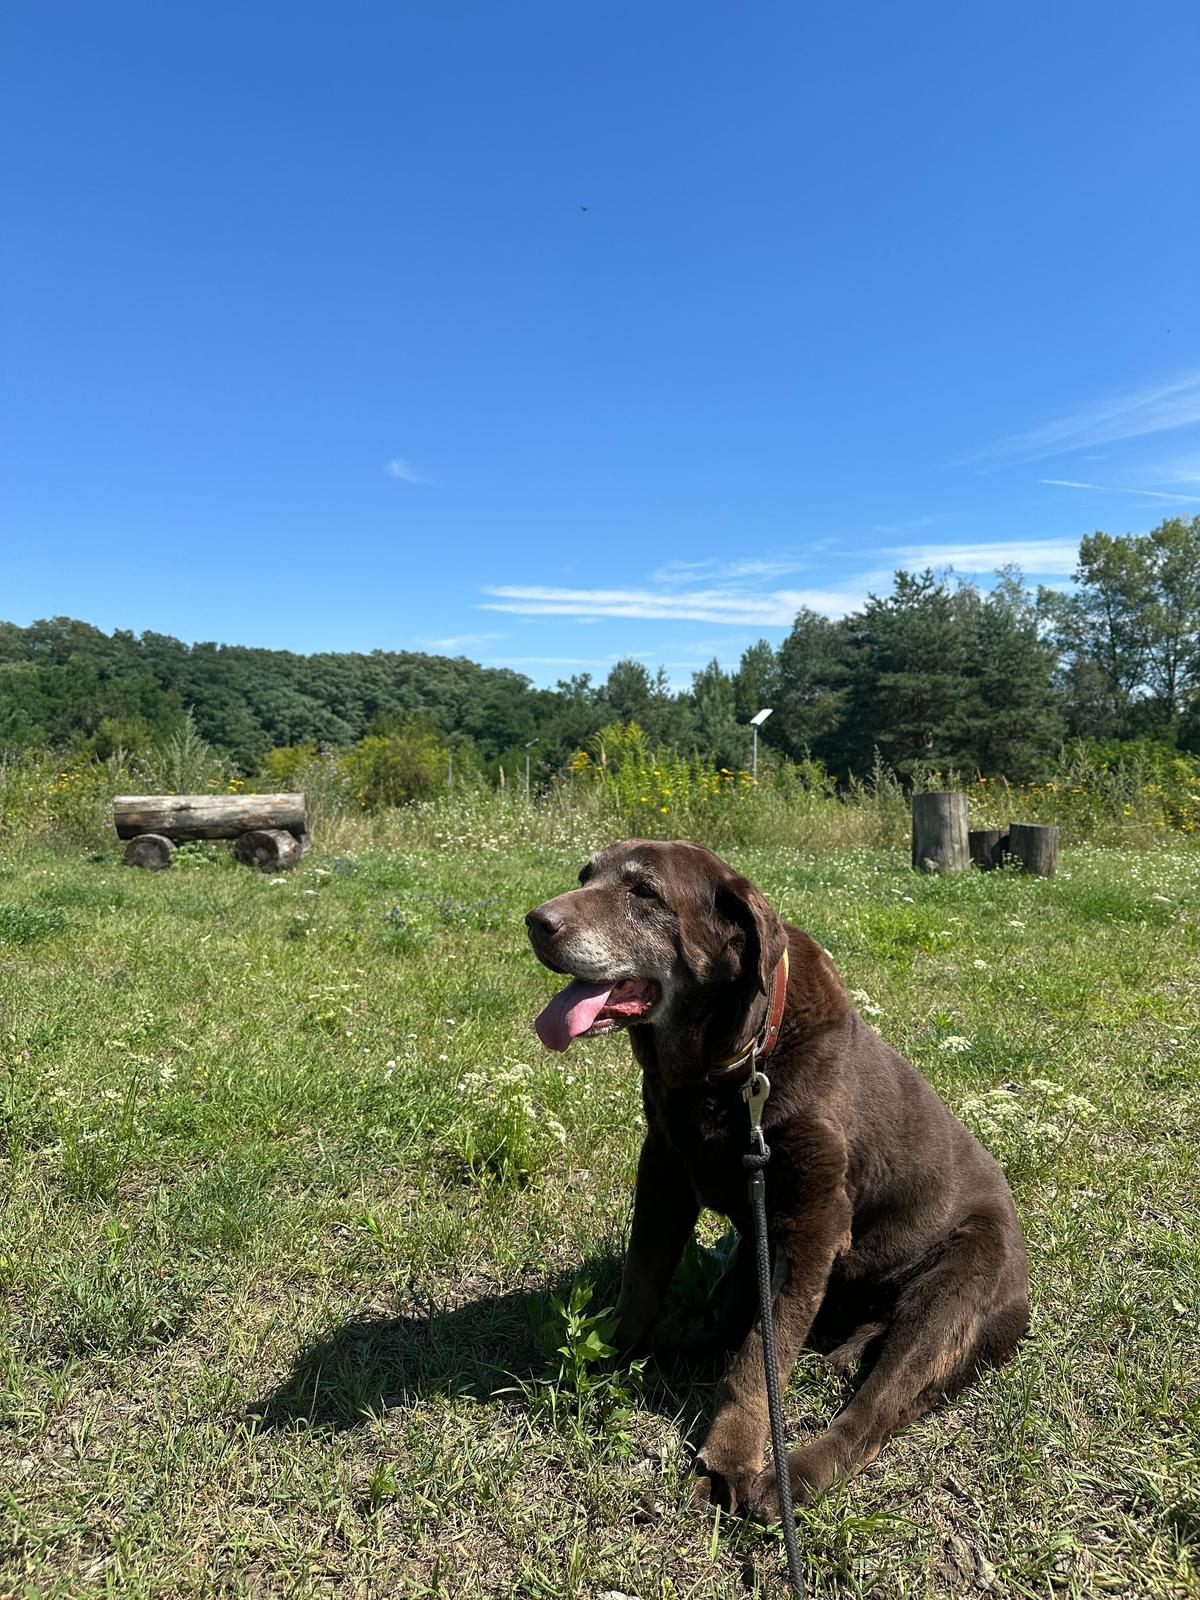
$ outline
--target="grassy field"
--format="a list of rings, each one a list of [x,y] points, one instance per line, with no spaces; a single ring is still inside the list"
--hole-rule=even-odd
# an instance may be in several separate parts
[[[578,1045],[562,1060],[539,1053],[529,1022],[555,983],[528,955],[521,914],[574,879],[576,849],[312,856],[287,880],[262,879],[194,846],[164,875],[129,872],[113,856],[29,851],[0,855],[0,1595],[67,1595],[740,1597],[781,1593],[778,1535],[688,1508],[688,1459],[714,1392],[606,1375],[589,1357],[589,1315],[613,1299],[641,1122],[636,1081],[623,1040]],[[1198,1268],[1200,1264],[1200,851],[1067,852],[1056,881],[996,874],[946,881],[915,878],[898,855],[740,850],[736,863],[829,948],[870,1020],[913,1060],[1007,1166],[1030,1241],[1035,1323],[1016,1361],[898,1439],[868,1471],[800,1515],[813,1595],[1193,1596],[1200,1539]],[[787,1399],[793,1439],[830,1417],[842,1391],[817,1357],[803,1358]],[[671,1316],[683,1327],[700,1316],[721,1224],[711,1219],[682,1273]],[[556,1308],[582,1280],[596,1293],[567,1325]]]

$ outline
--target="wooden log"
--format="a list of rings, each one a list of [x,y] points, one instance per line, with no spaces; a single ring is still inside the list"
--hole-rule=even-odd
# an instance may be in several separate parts
[[[175,845],[169,838],[157,833],[144,833],[132,839],[127,846],[124,855],[124,864],[152,870],[161,870],[170,867],[175,853]]]
[[[1001,866],[1008,843],[1008,835],[999,829],[972,829],[968,835],[969,851],[972,863],[982,870],[991,870]]]
[[[300,860],[303,853],[299,840],[286,829],[260,829],[244,832],[233,845],[233,854],[240,863],[263,871],[282,870],[294,865]]]
[[[126,839],[148,832],[159,833],[177,841],[236,838],[249,830],[285,828],[298,835],[308,831],[304,794],[278,793],[274,794],[221,795],[117,796],[112,803],[117,836]]]
[[[912,802],[912,861],[914,869],[934,873],[953,873],[967,870],[970,863],[967,820],[967,796],[964,792],[942,791],[914,795]]]
[[[1014,822],[1010,824],[1007,849],[1009,855],[1018,861],[1024,871],[1045,877],[1052,877],[1055,873],[1060,830],[1058,826]]]

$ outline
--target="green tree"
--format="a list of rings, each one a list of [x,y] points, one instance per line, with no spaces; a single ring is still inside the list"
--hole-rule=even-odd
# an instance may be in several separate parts
[[[779,649],[773,679],[768,679],[774,715],[766,725],[771,741],[781,745],[794,760],[810,753],[826,761],[833,769],[845,770],[845,749],[842,724],[846,715],[849,681],[850,622],[835,622],[807,608],[798,613],[792,630]]]
[[[1084,655],[1093,661],[1107,684],[1113,733],[1125,736],[1133,729],[1133,706],[1145,679],[1150,642],[1153,583],[1145,543],[1133,535],[1113,537],[1099,531],[1082,539],[1075,579],[1079,590],[1060,607],[1060,643],[1071,655]]]
[[[610,670],[604,689],[604,696],[610,713],[621,723],[635,723],[644,727],[653,692],[651,676],[644,663],[636,659],[628,658],[616,662]]]
[[[1150,532],[1146,540],[1152,595],[1148,621],[1149,641],[1146,678],[1165,732],[1172,737],[1200,687],[1200,514],[1188,519],[1180,517],[1168,519]]]
[[[694,707],[696,745],[701,755],[714,765],[735,769],[747,766],[748,730],[738,722],[734,681],[721,667],[715,657],[705,668],[693,675],[692,699]]]
[[[972,765],[971,738],[982,714],[977,685],[968,671],[967,631],[962,625],[963,603],[928,569],[919,575],[897,571],[891,596],[870,596],[862,612],[848,619],[849,677],[844,725],[845,753],[856,772],[868,770],[876,747],[892,768],[907,777],[922,769],[948,770]]]
[[[965,673],[972,682],[979,709],[971,727],[963,730],[962,745],[972,767],[984,773],[1026,780],[1045,770],[1065,735],[1065,724],[1055,684],[1057,654],[1040,630],[1037,607],[1017,568],[1001,570],[996,587],[983,597],[973,586],[962,586],[957,597],[960,625],[964,631]]]
[[[688,699],[673,694],[664,668],[660,667],[653,676],[643,662],[628,657],[613,664],[602,692],[607,711],[604,722],[636,723],[643,730],[652,745],[685,745],[690,742],[692,731],[691,705]]]
[[[1082,539],[1074,594],[1055,597],[1043,591],[1041,602],[1063,659],[1062,684],[1072,731],[1098,737],[1134,738],[1145,734],[1175,740],[1195,697],[1200,677],[1200,517],[1167,519],[1148,534],[1111,536],[1100,531]]]
[[[762,709],[768,707],[774,710],[780,687],[779,656],[774,647],[765,639],[761,639],[744,651],[734,678],[736,714],[742,723],[746,723]]]

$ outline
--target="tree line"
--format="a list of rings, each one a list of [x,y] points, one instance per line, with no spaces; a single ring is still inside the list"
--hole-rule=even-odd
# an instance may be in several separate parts
[[[523,769],[525,744],[535,738],[534,763],[539,775],[558,770],[607,724],[637,722],[651,740],[732,768],[747,764],[750,715],[769,705],[775,713],[762,730],[763,745],[794,759],[814,756],[841,779],[869,770],[877,753],[898,773],[954,768],[1023,779],[1044,771],[1066,738],[1150,742],[1185,751],[1200,751],[1200,517],[1169,519],[1146,535],[1086,536],[1070,590],[1029,589],[1016,569],[1005,569],[987,591],[948,574],[897,572],[890,591],[838,621],[803,610],[779,647],[759,640],[730,672],[713,661],[681,692],[635,659],[617,662],[602,682],[585,673],[541,690],[516,671],[418,652],[298,653],[210,643],[188,644],[157,633],[104,632],[82,621],[61,617],[22,627],[0,622],[0,752],[47,744],[103,757],[170,737],[188,713],[203,737],[252,773],[279,747],[349,748],[368,738],[435,736],[439,748],[459,751],[463,770]]]

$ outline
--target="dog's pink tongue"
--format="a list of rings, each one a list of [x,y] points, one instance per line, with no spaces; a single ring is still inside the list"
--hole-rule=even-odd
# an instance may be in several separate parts
[[[611,994],[614,984],[590,983],[575,978],[552,999],[535,1020],[534,1027],[543,1045],[550,1050],[561,1052],[567,1050],[573,1038],[588,1031]]]

